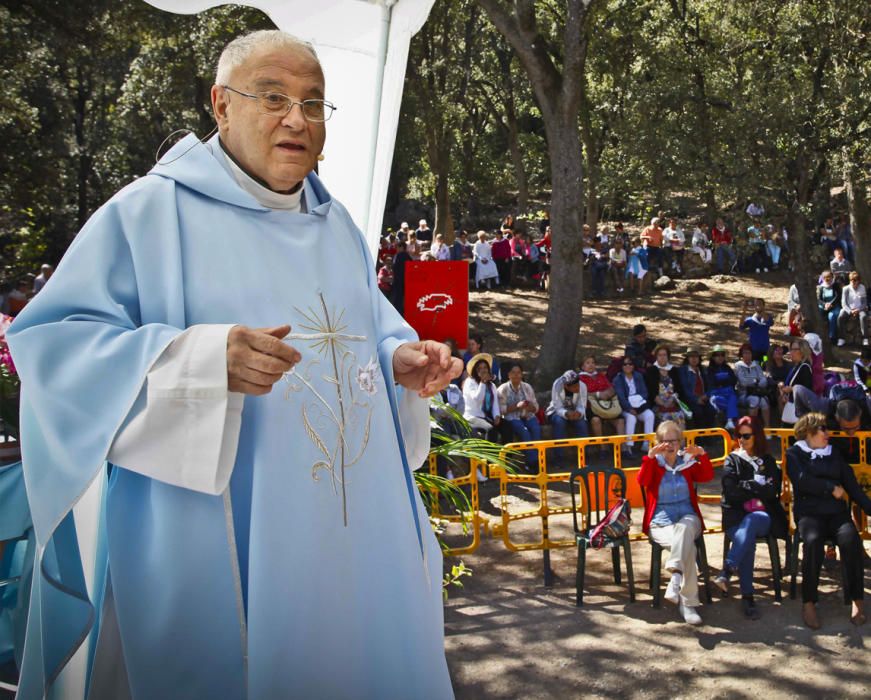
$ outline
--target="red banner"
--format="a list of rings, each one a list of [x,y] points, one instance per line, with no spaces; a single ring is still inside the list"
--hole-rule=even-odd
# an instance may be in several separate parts
[[[405,266],[405,318],[422,338],[443,342],[447,338],[454,338],[458,348],[466,348],[468,339],[468,310],[469,264],[465,261],[408,261]]]

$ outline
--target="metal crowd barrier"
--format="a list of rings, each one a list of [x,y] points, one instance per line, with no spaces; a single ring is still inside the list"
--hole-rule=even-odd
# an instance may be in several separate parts
[[[587,466],[589,448],[610,448],[613,465],[627,473],[627,496],[638,513],[643,509],[640,489],[635,478],[640,466],[624,466],[621,446],[628,441],[639,442],[656,439],[653,434],[637,434],[555,440],[544,440],[526,443],[515,442],[504,445],[502,457],[510,450],[535,451],[537,456],[537,471],[531,474],[513,473],[494,464],[486,465],[476,460],[471,461],[469,474],[453,479],[454,484],[465,488],[470,502],[470,511],[457,514],[443,514],[436,503],[433,509],[434,516],[456,524],[466,524],[469,540],[466,544],[444,550],[449,555],[470,554],[478,548],[485,533],[500,538],[507,549],[516,552],[542,550],[546,585],[551,583],[550,550],[575,546],[574,537],[562,538],[555,534],[552,520],[561,516],[570,516],[573,508],[568,504],[562,505],[559,500],[568,501],[569,494],[565,488],[559,489],[560,484],[568,484],[571,468],[567,465]],[[684,430],[684,439],[689,446],[703,439],[715,469],[721,467],[733,446],[733,440],[729,432],[721,428]],[[498,478],[502,518],[492,518],[480,511],[479,488],[476,472],[479,467],[492,478]],[[765,434],[780,441],[780,453],[776,460],[783,473],[782,501],[788,513],[792,496],[790,483],[785,469],[785,452],[794,441],[793,429],[766,429]],[[871,437],[871,431],[855,433],[852,437],[859,440],[858,459],[850,463],[866,491],[871,490],[871,466],[868,462],[868,441]],[[518,485],[537,491],[536,498],[528,509],[511,512],[511,488]],[[532,519],[541,521],[537,533],[531,540],[521,541],[513,536],[512,526]],[[570,450],[571,457],[562,461],[567,466],[548,469],[548,451]],[[871,520],[859,510],[855,516],[862,538],[871,540]],[[698,501],[704,504],[719,504],[720,494],[701,494]],[[429,473],[437,475],[437,459],[431,455],[429,462]],[[722,533],[722,526],[706,526],[705,534]],[[586,527],[587,504],[580,502],[582,521]],[[835,439],[851,437],[840,431],[831,431],[830,436]],[[630,536],[634,540],[646,538],[639,531]]]

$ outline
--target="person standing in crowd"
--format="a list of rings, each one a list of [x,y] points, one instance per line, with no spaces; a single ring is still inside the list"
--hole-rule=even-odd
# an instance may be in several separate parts
[[[683,619],[690,625],[701,625],[702,620],[697,611],[699,605],[696,539],[704,530],[704,523],[698,504],[695,485],[713,480],[714,472],[710,459],[701,446],[693,445],[682,449],[683,435],[679,425],[671,421],[665,421],[656,429],[657,440],[643,459],[637,476],[638,484],[645,489],[645,506],[642,529],[654,541],[671,552],[664,566],[671,575],[664,597],[666,601],[676,604]]]
[[[858,626],[865,623],[864,602],[864,578],[861,541],[851,518],[849,502],[853,502],[867,514],[871,515],[871,501],[859,485],[851,467],[846,463],[838,450],[833,450],[830,444],[826,417],[819,413],[811,413],[799,418],[794,429],[796,441],[786,452],[786,468],[793,490],[793,514],[803,543],[802,558],[802,619],[810,629],[819,629],[820,623],[816,608],[820,570],[823,562],[825,539],[833,539],[837,544],[843,564],[846,597],[851,603],[851,622]]]
[[[497,284],[506,287],[510,286],[511,270],[511,243],[504,235],[501,229],[495,232],[495,240],[490,244],[492,260],[495,263],[498,275]]]
[[[751,301],[744,299],[738,325],[739,329],[748,331],[748,342],[752,351],[753,360],[762,363],[766,359],[770,344],[770,328],[774,325],[773,317],[765,312],[765,301],[760,298],[753,300],[754,314],[747,316]]]
[[[390,300],[393,305],[401,315],[404,314],[404,294],[406,269],[407,263],[411,262],[413,258],[408,254],[406,244],[401,241],[397,243],[397,254],[392,264],[393,279],[391,287]]]
[[[418,228],[415,231],[415,238],[421,245],[425,249],[431,245],[433,238],[433,232],[428,226],[426,219],[420,219]]]
[[[725,566],[713,582],[724,592],[728,594],[731,577],[738,573],[743,613],[749,619],[758,619],[760,615],[754,599],[753,577],[757,537],[765,537],[770,531],[776,538],[783,539],[789,536],[787,518],[780,501],[782,478],[780,469],[769,452],[763,426],[758,417],[743,416],[737,423],[736,435],[739,445],[727,456],[722,473],[722,493],[721,502],[723,527],[732,543],[724,559]]]
[[[326,100],[323,71],[312,46],[274,29],[237,37],[222,52],[210,96],[219,134],[203,143],[193,133],[174,145],[145,177],[137,178],[97,211],[81,231],[51,279],[11,326],[6,336],[22,380],[21,423],[23,466],[38,543],[32,586],[33,603],[19,690],[21,698],[50,697],[53,680],[84,641],[81,674],[94,698],[194,698],[339,697],[362,687],[371,696],[453,697],[444,651],[441,554],[410,471],[427,457],[430,440],[428,401],[462,370],[444,344],[420,340],[379,292],[372,258],[364,236],[314,172],[323,150],[332,103]],[[105,485],[105,508],[91,510],[103,545],[86,569],[111,572],[111,583],[87,591],[75,530],[88,506],[80,497],[94,481]],[[385,620],[414,620],[414,624],[385,624]],[[390,561],[389,571],[371,562]]]
[[[647,241],[648,257],[648,262],[649,270],[656,269],[660,277],[663,271],[663,255],[662,251],[663,239],[663,232],[659,225],[660,220],[659,217],[653,217],[649,226],[645,227],[640,235],[642,242]]]
[[[636,434],[636,425],[641,421],[643,433],[648,434],[653,432],[655,418],[645,381],[644,374],[637,369],[632,356],[626,355],[622,359],[622,371],[614,377],[613,386],[617,397],[620,403],[625,424],[626,435],[630,436]],[[623,449],[626,454],[631,456],[634,448],[634,440],[630,440],[624,443]],[[642,453],[648,449],[648,441],[644,440],[641,447]]]
[[[861,282],[861,278],[858,272],[854,271],[849,273],[849,284],[843,287],[841,302],[841,308],[838,318],[839,337],[838,345],[844,345],[847,332],[847,324],[850,319],[857,319],[863,340],[868,337],[867,326],[867,316],[868,306],[866,288]]]
[[[51,277],[54,271],[53,265],[47,264],[43,264],[41,267],[40,274],[34,278],[33,287],[33,294],[37,294]]]
[[[494,284],[498,286],[499,280],[499,275],[497,267],[492,257],[492,252],[491,245],[487,242],[486,231],[480,230],[477,234],[478,241],[473,245],[473,253],[475,265],[475,285],[477,290],[483,282],[489,290]]]

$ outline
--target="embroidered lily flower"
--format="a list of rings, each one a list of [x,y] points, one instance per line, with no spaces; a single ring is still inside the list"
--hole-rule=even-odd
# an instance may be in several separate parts
[[[378,389],[376,383],[378,375],[379,367],[374,357],[363,367],[358,366],[357,377],[357,384],[361,391],[369,395],[374,395]]]

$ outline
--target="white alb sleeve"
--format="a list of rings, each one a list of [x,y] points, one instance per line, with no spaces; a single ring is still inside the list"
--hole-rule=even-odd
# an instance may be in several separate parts
[[[150,369],[136,402],[116,435],[108,456],[110,463],[166,483],[213,495],[221,494],[228,485],[235,459],[240,429],[244,395],[228,391],[226,352],[228,334],[233,325],[204,324],[190,327],[171,342]]]

